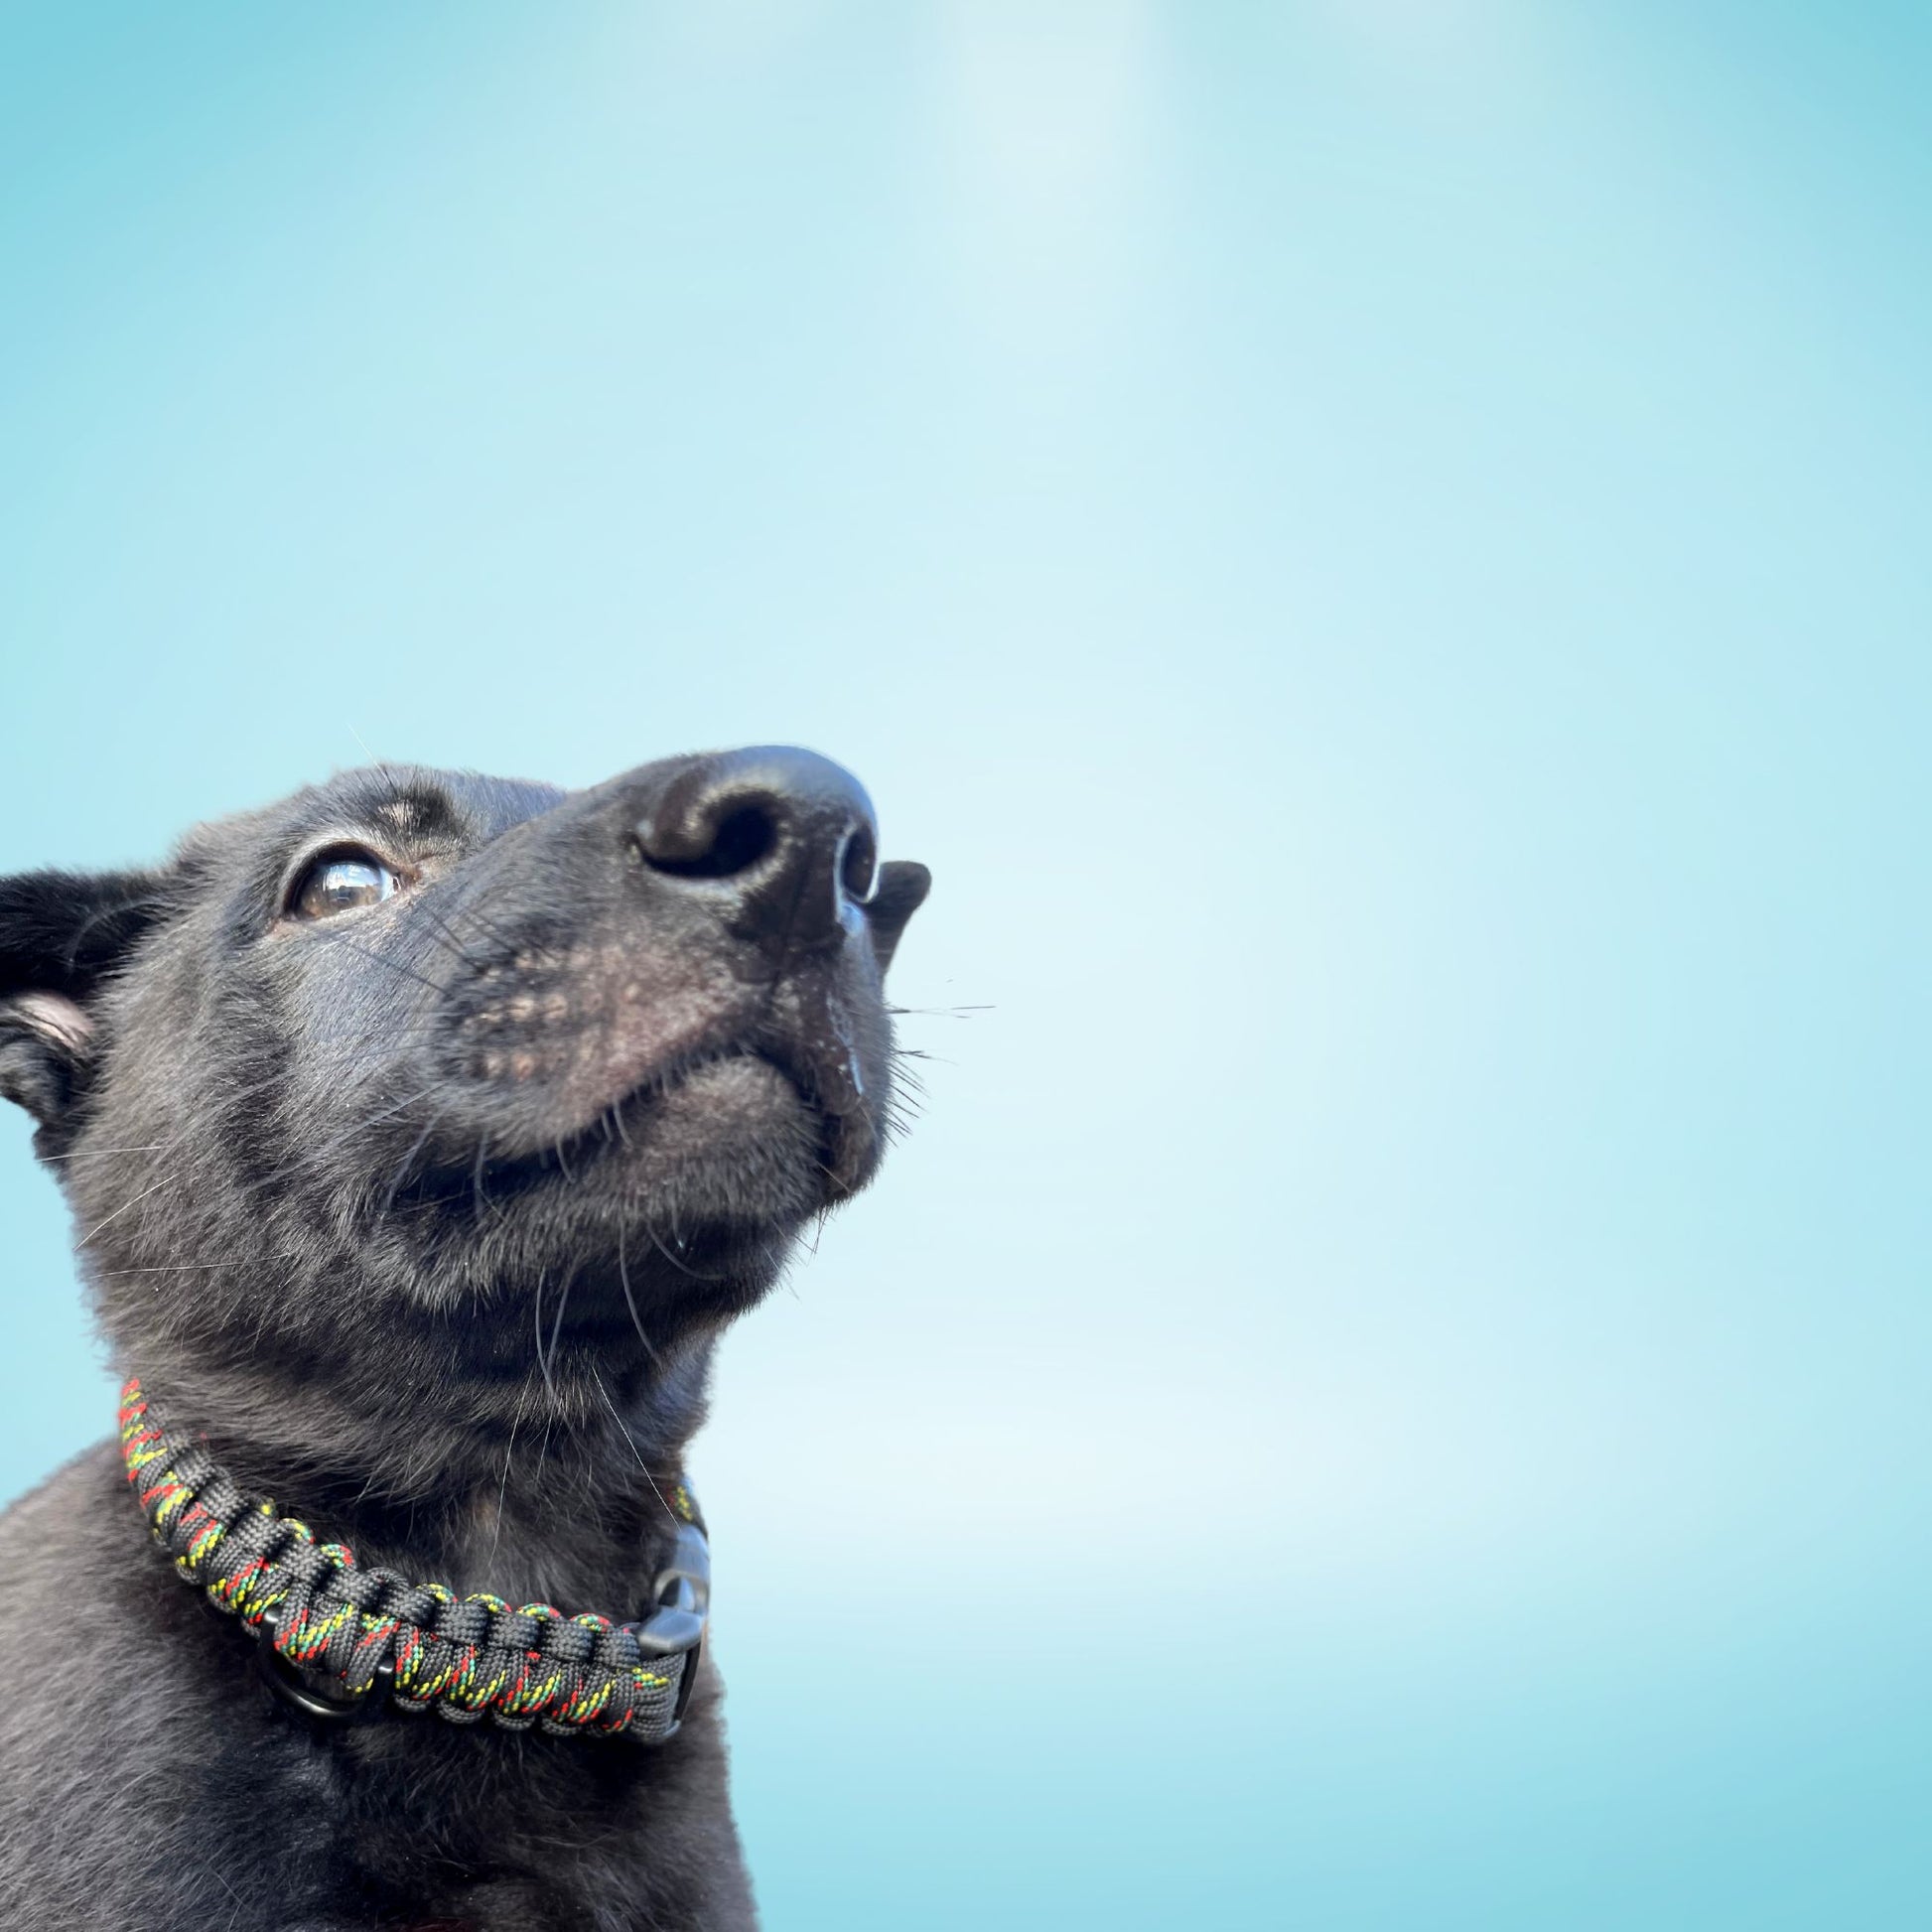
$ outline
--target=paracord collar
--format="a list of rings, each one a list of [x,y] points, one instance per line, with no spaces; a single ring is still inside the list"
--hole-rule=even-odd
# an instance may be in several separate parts
[[[413,1585],[397,1572],[359,1566],[346,1545],[320,1542],[303,1521],[276,1515],[272,1500],[246,1495],[199,1443],[171,1431],[135,1377],[121,1391],[120,1430],[126,1474],[154,1535],[182,1578],[256,1636],[264,1676],[285,1700],[314,1718],[341,1721],[398,1708],[468,1725],[485,1717],[506,1729],[538,1727],[558,1735],[621,1735],[646,1743],[663,1742],[677,1730],[695,1680],[710,1600],[708,1546],[695,1500],[680,1478],[664,1498],[679,1522],[671,1560],[653,1582],[653,1608],[640,1620],[621,1623],[591,1612],[569,1616],[542,1602],[513,1609],[500,1597],[482,1593],[460,1598],[444,1585]]]

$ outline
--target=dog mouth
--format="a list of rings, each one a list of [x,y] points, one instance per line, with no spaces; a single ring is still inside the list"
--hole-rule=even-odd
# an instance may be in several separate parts
[[[529,1182],[552,1173],[569,1186],[608,1176],[621,1184],[658,1181],[676,1196],[717,1192],[729,1202],[746,1201],[759,1189],[745,1185],[746,1178],[771,1183],[783,1173],[811,1182],[817,1207],[842,1198],[858,1187],[874,1158],[873,1139],[862,1095],[836,1077],[828,1084],[801,1055],[772,1040],[738,1039],[677,1055],[541,1147],[504,1147],[492,1157],[485,1142],[476,1171],[487,1184]]]
[[[811,1072],[769,1047],[741,1043],[684,1056],[635,1085],[605,1111],[605,1119],[580,1132],[579,1141],[604,1134],[607,1122],[621,1134],[650,1133],[657,1122],[671,1116],[694,1122],[701,1119],[726,1141],[755,1140],[772,1130],[791,1130],[802,1116],[829,1168],[838,1143],[845,1139],[845,1118],[828,1106]]]

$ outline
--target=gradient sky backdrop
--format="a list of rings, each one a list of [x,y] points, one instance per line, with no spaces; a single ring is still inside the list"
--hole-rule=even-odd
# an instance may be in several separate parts
[[[845,759],[881,802],[888,849],[937,873],[895,977],[908,1006],[990,1010],[907,1023],[936,1060],[918,1133],[782,1295],[732,1339],[695,1470],[715,1527],[740,1812],[771,1928],[1198,1927],[1386,1932],[1890,1928],[1932,1923],[1926,922],[1932,28],[1909,6],[972,0],[946,5],[134,7],[77,3],[0,16],[0,868],[146,859],[188,824],[379,754],[587,783],[670,751],[777,738]],[[108,1427],[112,1397],[78,1317],[61,1205],[12,1118],[0,1126],[0,1441],[11,1494]]]

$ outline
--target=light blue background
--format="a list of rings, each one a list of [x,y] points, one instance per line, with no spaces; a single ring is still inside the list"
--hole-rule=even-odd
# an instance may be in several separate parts
[[[717,1529],[740,1810],[771,1928],[1902,1928],[1930,1924],[1926,904],[1929,31],[1920,8],[1345,0],[1285,6],[975,0],[925,8],[729,0],[674,6],[146,7],[75,4],[0,15],[0,867],[143,859],[188,824],[377,753],[582,782],[693,746],[796,739],[850,761],[938,886],[896,975],[909,1006],[908,1040],[936,1054],[924,1123],[795,1283],[731,1341],[697,1474]],[[13,1119],[0,1130],[0,1424],[12,1491],[105,1429],[111,1397],[79,1327],[60,1204]]]

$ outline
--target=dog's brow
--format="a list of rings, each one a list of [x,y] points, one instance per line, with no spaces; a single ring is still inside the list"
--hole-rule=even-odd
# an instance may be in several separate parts
[[[398,793],[373,804],[369,809],[370,818],[389,826],[404,836],[421,836],[446,827],[451,817],[449,806],[443,801],[430,799],[419,793]]]
[[[448,835],[458,829],[462,817],[452,799],[442,789],[427,785],[412,776],[377,772],[336,794],[337,810],[345,809],[372,826],[378,826],[407,841]]]

